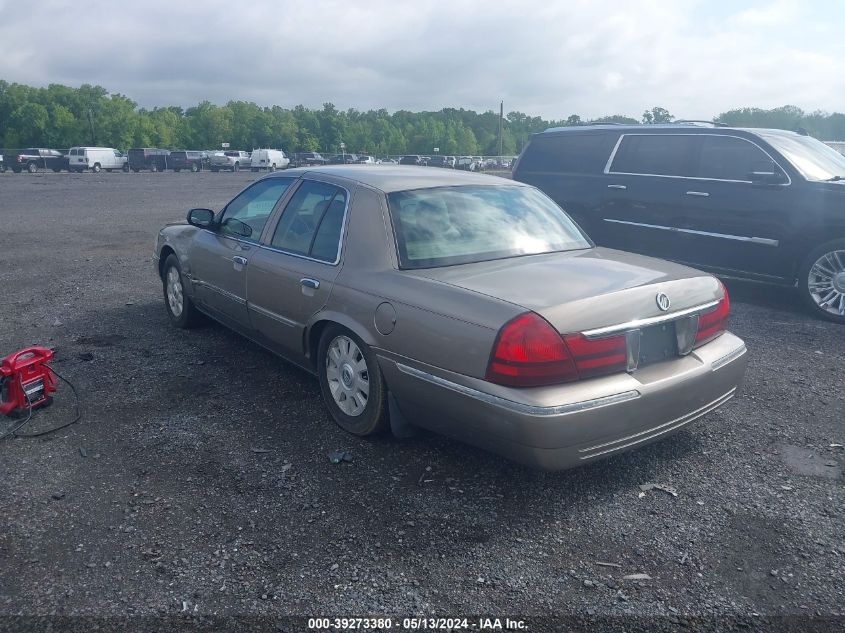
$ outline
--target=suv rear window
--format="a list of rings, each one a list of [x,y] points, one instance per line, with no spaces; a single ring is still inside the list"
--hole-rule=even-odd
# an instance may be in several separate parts
[[[604,169],[613,146],[618,138],[618,133],[582,134],[567,132],[553,135],[538,135],[532,139],[518,165],[519,172],[544,172],[567,173],[601,173]]]
[[[621,139],[609,171],[613,173],[635,174],[639,175],[694,176],[693,159],[697,142],[697,135],[664,134],[625,134]]]
[[[438,267],[550,252],[590,248],[591,244],[570,218],[550,199],[534,188],[513,186],[461,186],[429,188],[388,193],[390,214],[393,221],[401,267],[407,269]]]

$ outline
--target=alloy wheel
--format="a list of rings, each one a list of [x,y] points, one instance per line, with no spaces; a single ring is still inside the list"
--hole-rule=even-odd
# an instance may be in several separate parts
[[[813,300],[819,308],[835,316],[845,316],[845,250],[834,250],[822,255],[810,268],[808,280],[808,289]]]

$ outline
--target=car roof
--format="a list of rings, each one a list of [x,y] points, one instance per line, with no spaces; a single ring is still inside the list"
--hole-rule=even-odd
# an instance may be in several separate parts
[[[766,134],[788,136],[802,136],[798,132],[772,128],[759,128],[733,127],[721,125],[715,125],[711,126],[694,123],[670,123],[666,124],[609,124],[579,125],[549,128],[535,135],[555,135],[594,131],[612,131],[620,133],[638,132],[643,133],[669,133],[681,131],[686,134],[705,134],[739,132],[747,134]]]
[[[425,167],[392,165],[388,166],[376,165],[371,166],[359,165],[332,165],[334,166],[296,168],[268,174],[266,178],[314,175],[323,175],[341,178],[368,186],[386,193],[423,188],[471,185],[482,186],[499,186],[503,185],[520,186],[528,186],[509,179],[464,171],[442,170]]]

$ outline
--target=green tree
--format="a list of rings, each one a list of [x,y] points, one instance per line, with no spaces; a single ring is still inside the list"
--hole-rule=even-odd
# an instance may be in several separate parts
[[[661,107],[654,107],[650,110],[644,111],[642,118],[642,123],[647,124],[661,124],[670,123],[676,118],[665,109]]]

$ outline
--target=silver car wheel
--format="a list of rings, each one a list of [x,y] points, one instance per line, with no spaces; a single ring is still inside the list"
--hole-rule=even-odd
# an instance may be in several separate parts
[[[172,314],[177,318],[181,316],[184,304],[182,283],[181,282],[181,277],[178,270],[174,267],[170,267],[167,273],[167,298],[169,307]]]
[[[808,280],[808,287],[811,297],[819,308],[837,316],[845,316],[845,250],[834,250],[823,255],[814,263],[810,269]]]
[[[370,385],[369,380],[369,373],[365,356],[355,342],[344,334],[334,338],[329,345],[326,356],[326,376],[331,394],[335,402],[342,412],[351,417],[355,417],[363,413],[368,402]]]

